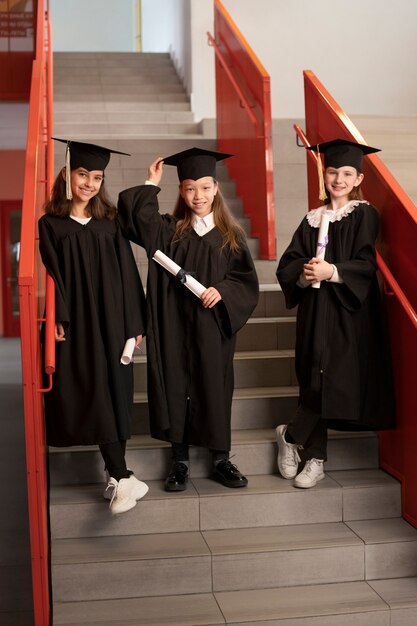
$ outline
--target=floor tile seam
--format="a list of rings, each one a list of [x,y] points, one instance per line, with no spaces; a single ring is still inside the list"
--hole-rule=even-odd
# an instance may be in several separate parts
[[[234,550],[218,552],[213,549],[208,546],[211,553],[212,559],[220,559],[223,557],[236,557],[238,556],[243,558],[248,557],[251,555],[276,555],[280,554],[289,555],[295,553],[305,552],[307,551],[312,552],[316,550],[334,550],[358,548],[363,549],[363,545],[359,544],[347,544],[339,545],[335,544],[319,546],[307,546],[283,548],[269,549],[271,548],[261,549],[253,548],[246,550],[238,551],[238,549]]]
[[[341,487],[344,491],[349,492],[361,489],[361,490],[379,489],[383,488],[390,489],[401,489],[401,485],[385,481],[379,483],[371,484],[367,483],[359,484],[348,485],[344,485],[338,482],[338,478],[333,476],[329,476],[330,472],[333,474],[339,471],[343,472],[345,470],[331,470],[326,474],[333,480]]]
[[[388,608],[390,612],[390,624],[391,622],[391,614],[392,608],[388,601],[384,599],[382,595],[375,589],[371,586],[370,582],[372,582],[372,580],[368,581],[366,578],[364,582],[366,583],[366,584],[371,590],[373,592],[381,599]],[[365,574],[366,576],[366,571]]]

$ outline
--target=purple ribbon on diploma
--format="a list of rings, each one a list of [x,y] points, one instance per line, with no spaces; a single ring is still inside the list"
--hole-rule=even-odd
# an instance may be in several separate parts
[[[327,235],[326,234],[324,243],[320,243],[320,242],[317,243],[317,247],[316,256],[324,249],[325,249],[327,245],[329,240]]]

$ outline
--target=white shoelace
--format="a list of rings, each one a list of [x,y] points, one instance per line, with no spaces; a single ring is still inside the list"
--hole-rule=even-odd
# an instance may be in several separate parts
[[[315,464],[319,466],[320,467],[323,463],[323,461],[316,459],[310,459],[306,461],[306,462],[304,470],[306,473],[310,473],[313,469],[313,465]]]
[[[111,498],[110,501],[109,507],[111,508],[113,502],[117,494],[118,488],[118,482],[113,479],[111,479],[108,484],[106,488],[106,493],[107,491],[107,490],[112,488],[113,489],[113,493]]]
[[[298,447],[294,446],[293,448],[292,446],[292,452],[293,454],[288,458],[287,465],[290,466],[298,467],[298,465],[301,461],[300,457],[298,453]]]

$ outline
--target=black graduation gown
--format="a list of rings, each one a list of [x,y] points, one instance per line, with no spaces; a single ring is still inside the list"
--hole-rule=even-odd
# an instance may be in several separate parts
[[[245,244],[238,254],[222,248],[222,237],[216,227],[201,238],[192,228],[180,241],[173,242],[176,220],[172,215],[159,215],[157,195],[159,188],[149,185],[129,189],[119,194],[118,214],[125,235],[146,249],[149,260],[147,291],[147,314],[148,318],[147,337],[148,393],[151,435],[155,438],[178,443],[186,442],[219,450],[229,451],[231,442],[231,406],[234,383],[233,372],[233,359],[236,332],[244,325],[257,304],[259,288],[254,264]],[[165,253],[186,271],[195,272],[197,280],[207,287],[215,286],[223,298],[213,309],[205,309],[198,298],[169,273],[153,260],[152,256],[157,249]]]
[[[296,371],[300,389],[300,405],[309,408],[321,405],[321,415],[332,428],[359,429],[384,429],[394,427],[395,415],[389,349],[389,337],[384,328],[379,287],[376,275],[375,243],[379,228],[379,214],[369,203],[358,203],[350,214],[330,224],[325,259],[336,266],[343,283],[339,284],[322,281],[320,289],[302,288],[296,284],[306,262],[316,255],[318,228],[311,227],[305,217],[296,231],[290,244],[280,260],[277,271],[277,276],[285,296],[288,309],[298,305],[296,340]]]
[[[52,390],[45,394],[45,406],[47,441],[49,445],[62,446],[105,443],[129,439],[131,432],[131,417],[133,405],[133,376],[132,365],[120,365],[120,359],[126,339],[144,333],[145,298],[129,241],[123,237],[117,220],[91,219],[85,226],[68,217],[44,215],[39,219],[39,241],[42,260],[55,282],[56,305],[56,321],[64,324],[66,341],[56,343],[56,366]]]

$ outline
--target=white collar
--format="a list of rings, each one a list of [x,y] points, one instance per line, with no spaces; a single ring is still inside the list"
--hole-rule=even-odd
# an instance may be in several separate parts
[[[81,224],[86,224],[93,218],[89,217],[86,217],[84,218],[76,216],[70,215],[69,217],[74,220],[80,223]]]
[[[345,217],[351,213],[359,204],[370,204],[366,201],[362,200],[351,200],[346,204],[338,209],[333,210],[328,208],[328,205],[325,205],[312,210],[305,216],[310,226],[317,229],[320,225],[321,220],[321,216],[324,212],[328,216],[330,222],[341,221]]]
[[[193,221],[193,225],[194,229],[197,225],[202,225],[206,228],[210,228],[214,226],[214,214],[212,210],[210,213],[203,217],[198,216],[194,214]]]

